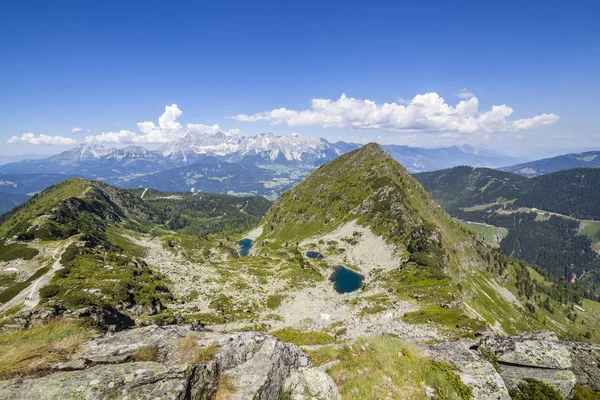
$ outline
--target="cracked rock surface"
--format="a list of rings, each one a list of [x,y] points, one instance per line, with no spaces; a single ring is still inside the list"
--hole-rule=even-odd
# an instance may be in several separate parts
[[[0,398],[13,400],[26,399],[116,399],[213,399],[226,386],[227,398],[271,400],[277,399],[286,380],[297,371],[313,371],[310,360],[297,346],[283,343],[273,336],[255,332],[223,333],[200,330],[190,325],[179,326],[152,326],[119,332],[113,335],[92,340],[84,345],[73,360],[54,366],[54,370],[44,376],[23,378],[0,381]],[[178,346],[185,337],[188,343],[190,336],[195,343],[193,349],[214,349],[209,358],[194,362],[185,361],[194,354],[183,354]],[[140,349],[153,348],[152,360],[136,361],[136,356]],[[338,391],[334,385],[325,392]],[[323,396],[313,396],[317,399],[332,398]]]
[[[552,332],[538,332],[505,337],[491,336],[476,340],[465,339],[455,342],[444,342],[426,346],[426,353],[439,360],[455,365],[458,369],[457,373],[465,384],[473,388],[473,397],[479,399],[510,399],[508,389],[516,386],[526,378],[532,378],[546,383],[552,386],[564,396],[568,398],[576,383],[594,390],[600,390],[600,345],[560,341]],[[490,359],[491,353],[494,360]]]

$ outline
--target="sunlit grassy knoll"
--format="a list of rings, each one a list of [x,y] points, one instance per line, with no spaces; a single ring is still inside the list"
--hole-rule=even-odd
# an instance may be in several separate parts
[[[25,204],[28,206],[21,206],[6,214],[3,219],[2,228],[0,228],[0,236],[4,236],[10,233],[15,233],[23,227],[19,226],[24,223],[28,224],[38,216],[48,212],[60,201],[69,197],[83,197],[86,191],[85,180],[77,178],[73,178],[62,182],[51,187],[36,195]]]
[[[73,352],[86,340],[96,333],[77,322],[64,320],[55,320],[47,324],[20,331],[0,335],[0,379],[23,376],[40,372],[47,368],[50,364],[68,360]]]
[[[480,236],[483,237],[486,242],[491,245],[497,246],[500,241],[508,234],[508,229],[481,223],[469,222],[467,221],[455,220],[460,224],[473,231]]]
[[[580,228],[579,233],[580,234],[587,236],[592,240],[592,248],[597,251],[600,251],[600,222],[586,221],[582,223],[582,227]]]
[[[418,347],[404,342],[396,338],[388,337],[375,337],[367,339],[359,339],[351,345],[346,345],[342,348],[334,347],[325,347],[315,351],[307,351],[313,362],[317,366],[337,359],[340,363],[327,370],[339,388],[344,399],[426,399],[426,386],[435,390],[436,399],[469,399],[471,395],[471,389],[463,384],[450,366],[432,360],[421,355]]]

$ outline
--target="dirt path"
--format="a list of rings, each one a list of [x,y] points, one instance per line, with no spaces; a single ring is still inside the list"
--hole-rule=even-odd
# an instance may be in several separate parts
[[[0,313],[11,308],[22,304],[24,309],[31,309],[37,306],[40,299],[39,292],[40,289],[49,283],[55,273],[62,268],[60,261],[62,255],[68,246],[73,241],[67,240],[64,244],[57,248],[52,256],[54,262],[48,272],[34,281],[9,301],[0,307]]]
[[[140,199],[143,199],[144,196],[148,190],[148,188],[145,188],[143,192],[140,197]]]

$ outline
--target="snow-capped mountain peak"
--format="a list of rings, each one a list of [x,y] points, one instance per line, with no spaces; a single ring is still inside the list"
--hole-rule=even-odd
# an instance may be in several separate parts
[[[103,146],[98,144],[91,144],[83,143],[76,147],[58,154],[51,157],[50,156],[50,160],[62,163],[71,163],[80,161],[84,161],[98,159],[102,157],[115,150],[116,149],[107,149]]]
[[[120,160],[124,158],[131,158],[154,157],[161,157],[162,153],[158,151],[151,151],[142,146],[136,145],[138,146],[130,146],[112,151],[110,153],[106,154],[106,158],[111,159],[115,159]]]
[[[332,151],[336,154],[340,154],[331,143],[324,139],[303,137],[298,135],[282,136],[277,136],[271,133],[267,133],[251,136],[220,132],[210,133],[189,133],[181,139],[167,144],[161,149],[164,156],[176,159],[186,159],[195,154],[201,154],[221,156],[225,156],[237,154],[241,156],[254,155],[260,155],[273,161],[282,156],[288,161],[306,161],[306,159],[314,159],[323,158]]]

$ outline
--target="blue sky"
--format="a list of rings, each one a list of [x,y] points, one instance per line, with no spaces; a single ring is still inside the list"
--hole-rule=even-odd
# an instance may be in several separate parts
[[[54,153],[86,140],[107,145],[135,143],[158,147],[152,135],[141,131],[138,122],[153,121],[160,141],[170,134],[157,120],[172,103],[183,113],[176,118],[184,130],[187,124],[219,125],[222,130],[238,130],[244,134],[267,132],[321,136],[334,140],[361,141],[371,140],[419,146],[433,146],[465,143],[493,148],[511,154],[543,155],[600,146],[600,7],[593,2],[513,1],[406,2],[356,1],[187,2],[121,1],[73,2],[57,1],[2,2],[0,13],[0,153]],[[332,100],[319,109],[311,108],[311,99]],[[466,115],[456,108],[460,101],[467,103]],[[118,144],[99,134],[128,132],[111,136]],[[504,105],[511,107],[511,113],[491,107]]]

